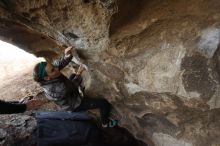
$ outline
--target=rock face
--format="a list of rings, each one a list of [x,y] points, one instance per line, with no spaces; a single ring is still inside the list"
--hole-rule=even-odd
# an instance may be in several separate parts
[[[121,120],[121,126],[125,127],[137,137],[150,145],[161,146],[216,146],[220,145],[219,137],[220,125],[220,90],[219,86],[220,64],[220,51],[219,47],[220,37],[220,0],[190,0],[186,1],[182,0],[178,1],[166,0],[30,0],[0,0],[0,39],[18,46],[25,50],[38,56],[43,56],[49,59],[53,59],[58,56],[63,52],[63,45],[74,45],[77,49],[78,57],[82,62],[88,66],[89,70],[84,73],[85,84],[87,93],[91,95],[101,95],[108,99],[113,105]]]
[[[36,124],[37,124],[36,120],[32,117],[27,115],[18,115],[12,114],[14,115],[2,115],[0,116],[1,120],[0,125],[0,146],[10,146],[14,145],[21,146],[27,145],[31,146],[33,143],[31,142],[34,142],[32,136],[36,128]]]

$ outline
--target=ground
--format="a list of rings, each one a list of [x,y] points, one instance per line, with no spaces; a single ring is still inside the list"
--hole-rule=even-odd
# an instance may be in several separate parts
[[[38,84],[34,82],[33,78],[32,77],[32,70],[33,69],[29,68],[28,69],[19,73],[17,73],[17,75],[9,77],[7,77],[1,82],[0,87],[0,94],[1,100],[13,101],[17,101],[26,96],[29,95],[35,94],[40,91],[40,88]]]

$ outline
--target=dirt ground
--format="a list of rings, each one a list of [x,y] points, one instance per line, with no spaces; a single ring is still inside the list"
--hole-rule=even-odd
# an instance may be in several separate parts
[[[4,78],[0,84],[0,99],[2,100],[11,101],[15,101],[19,100],[24,97],[30,95],[35,95],[39,92],[41,91],[39,85],[33,80],[32,75],[32,67],[30,67],[24,71],[20,72],[13,76],[11,76]]]

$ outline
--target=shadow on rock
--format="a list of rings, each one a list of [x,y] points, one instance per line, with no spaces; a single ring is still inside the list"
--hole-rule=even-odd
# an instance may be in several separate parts
[[[120,146],[148,146],[148,145],[141,141],[134,138],[134,137],[129,131],[124,128],[120,127],[115,127],[113,128],[105,128],[101,130],[103,142],[105,145],[106,146],[117,146],[115,145]]]

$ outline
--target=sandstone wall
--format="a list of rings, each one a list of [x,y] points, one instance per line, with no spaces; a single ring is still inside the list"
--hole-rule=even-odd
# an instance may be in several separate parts
[[[76,46],[79,59],[88,66],[89,70],[84,73],[85,83],[87,92],[92,95],[101,95],[108,99],[114,106],[116,112],[119,116],[121,120],[121,125],[129,130],[138,138],[149,144],[159,146],[216,146],[220,145],[219,137],[220,125],[220,90],[219,86],[220,64],[220,51],[219,47],[220,35],[220,0],[214,0],[133,0],[23,0],[0,0],[0,39],[16,45],[38,56],[44,56],[51,59],[60,55],[63,51],[63,45],[71,45]]]

